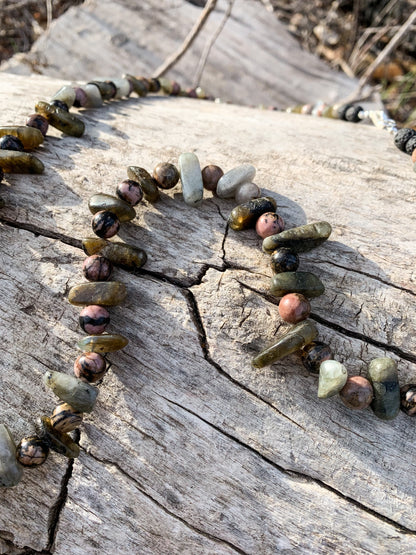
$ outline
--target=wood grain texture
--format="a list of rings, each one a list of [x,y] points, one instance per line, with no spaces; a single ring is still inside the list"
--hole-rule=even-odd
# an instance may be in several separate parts
[[[130,342],[125,351],[109,357],[114,364],[102,383],[96,410],[85,418],[80,437],[81,455],[72,465],[54,453],[41,469],[26,471],[21,485],[0,492],[0,552],[15,553],[26,547],[49,553],[249,554],[300,553],[412,553],[416,552],[414,422],[402,413],[392,422],[377,421],[370,410],[353,413],[336,398],[318,400],[316,379],[304,370],[296,354],[261,372],[251,369],[250,359],[283,329],[275,301],[268,295],[269,257],[261,252],[261,240],[250,230],[238,233],[227,229],[226,218],[234,202],[208,196],[199,210],[184,205],[178,187],[163,194],[159,203],[138,205],[136,221],[123,225],[121,239],[146,249],[150,259],[142,270],[130,273],[117,268],[114,277],[127,284],[129,295],[125,305],[111,309],[111,330],[127,336]],[[47,166],[44,176],[7,175],[0,192],[6,203],[0,214],[0,331],[2,340],[0,386],[0,420],[8,422],[16,439],[33,431],[32,420],[54,408],[53,394],[42,386],[41,374],[48,369],[71,373],[80,332],[77,323],[78,309],[66,303],[67,290],[82,280],[80,239],[91,231],[86,199],[95,192],[112,193],[117,182],[126,177],[126,165],[140,165],[150,170],[161,160],[176,162],[180,152],[195,151],[203,165],[216,162],[226,170],[246,161],[258,168],[256,183],[277,199],[278,209],[289,227],[324,218],[335,228],[329,242],[302,257],[302,268],[321,275],[327,292],[311,303],[321,338],[329,343],[351,374],[366,374],[366,365],[375,356],[391,356],[398,360],[401,384],[416,379],[416,348],[414,335],[416,226],[412,207],[416,196],[410,159],[395,149],[389,136],[371,127],[191,100],[151,98],[131,99],[83,113],[87,128],[86,137],[77,140],[54,132],[37,154]],[[0,97],[5,123],[21,123],[39,96],[50,97],[62,83],[51,78],[2,75]]]

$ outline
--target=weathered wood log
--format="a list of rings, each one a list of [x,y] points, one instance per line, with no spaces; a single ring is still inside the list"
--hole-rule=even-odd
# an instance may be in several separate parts
[[[126,305],[112,309],[111,331],[125,334],[131,342],[122,353],[108,357],[114,363],[102,384],[95,411],[86,417],[80,436],[81,457],[71,464],[53,452],[44,467],[26,471],[18,487],[0,491],[0,548],[7,553],[27,547],[59,553],[138,553],[412,553],[416,551],[414,421],[402,413],[392,422],[377,420],[370,409],[357,413],[346,408],[337,397],[322,401],[317,398],[317,380],[303,369],[297,354],[261,371],[254,371],[249,361],[284,328],[275,303],[267,294],[272,270],[254,231],[227,231],[226,218],[234,202],[207,196],[199,210],[184,204],[178,187],[163,193],[159,203],[138,205],[137,220],[123,225],[121,238],[148,251],[149,260],[144,269],[132,273],[117,268],[114,276],[127,284],[129,295]],[[255,179],[266,195],[272,195],[288,227],[319,220],[329,220],[335,231],[326,244],[301,256],[301,269],[317,273],[326,285],[325,295],[311,302],[321,338],[328,342],[350,373],[366,373],[366,364],[375,356],[391,356],[399,362],[400,383],[416,380],[415,273],[414,175],[408,157],[395,148],[389,135],[369,126],[190,100],[151,98],[111,102],[99,110],[82,111],[87,131],[83,138],[64,137],[54,130],[37,153],[47,167],[43,176],[7,175],[0,192],[7,205],[0,211],[1,331],[0,421],[6,421],[16,439],[33,432],[33,419],[51,412],[55,399],[41,382],[46,369],[71,373],[80,331],[77,325],[78,310],[66,302],[67,289],[82,281],[80,238],[91,233],[87,198],[98,190],[110,194],[132,164],[151,169],[160,161],[176,162],[181,151],[195,151],[203,165],[215,162],[225,170],[249,161],[259,170]],[[25,78],[2,74],[0,96],[4,124],[22,123],[38,98],[51,96],[63,83],[47,77]]]

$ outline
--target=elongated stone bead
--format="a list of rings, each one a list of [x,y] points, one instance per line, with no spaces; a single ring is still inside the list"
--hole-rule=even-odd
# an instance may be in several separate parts
[[[396,417],[400,409],[400,391],[398,379],[397,364],[394,360],[387,357],[382,357],[371,360],[368,369],[368,378],[372,385],[374,390],[374,396],[371,407],[377,417],[384,420],[390,420]]]
[[[98,393],[98,389],[85,382],[80,380],[76,377],[59,372],[53,371],[47,371],[44,375],[44,383],[63,401],[69,404],[72,408],[81,412],[92,412]]]
[[[95,85],[99,90],[102,100],[109,100],[115,97],[116,92],[116,88],[115,84],[111,82],[101,81],[92,81],[87,84],[90,85]]]
[[[262,368],[271,364],[272,364],[278,360],[301,349],[306,345],[314,341],[318,334],[315,323],[310,320],[306,320],[292,327],[272,345],[260,353],[253,359],[252,363],[255,368]]]
[[[254,178],[257,170],[250,164],[243,164],[227,172],[219,179],[216,190],[217,196],[221,198],[233,198],[238,188],[242,183],[251,182]]]
[[[68,294],[68,301],[72,304],[76,306],[101,305],[102,306],[115,306],[121,304],[125,299],[127,295],[127,289],[123,283],[114,281],[108,281],[106,282],[94,282],[81,284],[71,288]]]
[[[263,244],[263,251],[267,253],[271,253],[275,250],[281,247],[286,247],[297,253],[306,252],[315,248],[327,240],[330,235],[332,230],[331,225],[326,221],[319,222],[308,224],[287,230],[275,235],[270,236],[264,239]]]
[[[133,207],[126,202],[114,196],[102,193],[98,193],[91,196],[88,202],[88,206],[92,214],[102,211],[109,211],[115,214],[121,222],[129,221],[135,218],[136,213]]]
[[[146,96],[149,91],[149,85],[144,78],[137,78],[129,74],[126,74],[122,76],[125,78],[132,84],[133,90],[138,96],[142,97]]]
[[[51,99],[51,102],[55,100],[59,100],[63,102],[70,108],[73,106],[75,101],[76,95],[75,89],[72,87],[66,85],[60,88]]]
[[[130,166],[127,168],[127,172],[129,179],[133,180],[139,183],[142,189],[144,194],[144,198],[150,202],[154,202],[159,199],[160,195],[156,180],[143,168],[135,166]]]
[[[253,199],[243,204],[236,206],[231,212],[228,221],[231,228],[236,231],[240,231],[246,229],[255,227],[258,218],[263,214],[267,212],[274,212],[276,209],[276,201],[271,197],[262,197]]]
[[[33,127],[23,126],[13,127],[15,126],[2,126],[0,129],[0,137],[7,135],[12,135],[18,138],[22,143],[25,149],[32,149],[37,147],[44,142],[44,137],[40,130]]]
[[[42,101],[40,101],[35,106],[35,111],[46,117],[50,125],[68,135],[78,137],[82,136],[85,130],[85,125],[82,120],[74,115],[64,111],[57,107]]]
[[[96,108],[102,106],[103,102],[99,89],[96,85],[91,84],[87,84],[87,85],[80,87],[86,94],[86,101],[85,108]]]
[[[16,446],[9,430],[4,424],[0,424],[0,487],[13,487],[19,483],[23,474],[22,468],[18,463],[16,459]]]
[[[203,185],[201,169],[197,156],[193,153],[182,153],[179,157],[179,164],[183,196],[185,203],[191,206],[199,206],[203,198]]]
[[[348,374],[344,365],[337,361],[333,360],[327,360],[322,362],[320,366],[318,390],[318,398],[328,398],[335,395],[340,392],[347,382]]]
[[[50,419],[50,421],[55,430],[60,432],[65,433],[69,432],[79,427],[83,419],[83,415],[82,412],[76,410],[67,403],[62,400],[55,408]]]
[[[43,173],[44,169],[44,164],[35,156],[26,152],[10,151],[0,150],[0,167],[7,173],[16,173],[39,174]]]
[[[317,297],[323,294],[325,289],[323,284],[319,278],[310,272],[300,272],[284,272],[274,275],[271,281],[271,293],[277,297],[282,297],[289,293],[299,293],[309,298]]]
[[[93,335],[87,336],[81,339],[77,344],[79,349],[85,352],[104,353],[113,352],[124,348],[128,344],[128,340],[124,337],[120,335],[116,334],[106,334],[104,335]]]
[[[97,254],[98,253],[110,260],[113,264],[133,269],[142,267],[147,260],[147,256],[144,250],[121,242],[112,242],[102,239],[94,237],[83,239],[82,243],[84,251],[87,255]]]
[[[76,444],[68,434],[60,432],[53,427],[50,418],[43,416],[36,421],[38,434],[49,446],[52,450],[69,458],[78,458],[80,450],[79,445]]]
[[[113,78],[112,77],[111,82],[113,82],[116,87],[116,93],[115,98],[118,99],[129,96],[131,89],[129,80],[125,78]]]

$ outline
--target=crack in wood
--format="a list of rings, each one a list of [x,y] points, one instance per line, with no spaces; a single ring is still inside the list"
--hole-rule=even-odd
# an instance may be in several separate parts
[[[49,238],[58,240],[64,243],[77,248],[82,249],[82,242],[79,240],[63,234],[38,227],[35,225],[30,224],[11,220],[2,216],[0,219],[0,223],[4,223],[3,224],[13,228],[20,229],[30,232],[36,236],[43,236]]]

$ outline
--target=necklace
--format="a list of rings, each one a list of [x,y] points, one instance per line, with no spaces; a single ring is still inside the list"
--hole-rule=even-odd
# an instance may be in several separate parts
[[[232,305],[240,307],[240,311],[231,311],[231,316],[240,319],[246,318],[245,322],[247,322],[246,326],[244,326],[244,321],[241,327],[244,334],[245,343],[242,343],[249,346],[248,353],[248,360],[251,360],[252,356],[262,348],[267,341],[267,333],[270,337],[270,330],[266,324],[266,323],[261,321],[261,318],[258,319],[253,316],[248,314],[250,310],[254,311],[256,308],[260,316],[267,316],[267,311],[271,305],[263,299],[263,297],[253,293],[248,287],[257,288],[261,291],[263,286],[259,286],[259,281],[263,280],[265,284],[268,281],[270,276],[263,262],[264,274],[268,275],[263,277],[260,274],[254,272],[258,272],[258,267],[252,269],[253,273],[251,280],[249,272],[245,282],[243,274],[248,273],[240,268],[248,267],[243,264],[245,261],[247,265],[247,258],[244,262],[244,257],[254,246],[258,246],[258,240],[253,236],[251,231],[243,231],[243,241],[240,236],[229,233],[227,239],[231,244],[228,251],[228,262],[229,266],[227,271],[222,271],[221,261],[218,260],[211,264],[212,267],[207,270],[207,276],[211,277],[216,277],[213,284],[208,283],[208,281],[199,283],[197,272],[195,267],[191,268],[194,257],[188,257],[190,271],[188,276],[186,271],[181,274],[174,273],[176,269],[172,268],[168,270],[170,273],[168,277],[171,281],[171,285],[167,286],[163,285],[158,282],[158,274],[161,275],[164,273],[160,270],[164,262],[159,262],[153,276],[151,273],[145,274],[144,281],[148,280],[152,285],[156,280],[156,287],[158,287],[161,295],[165,294],[170,291],[170,296],[174,295],[179,303],[179,297],[181,297],[183,293],[175,293],[174,280],[178,283],[182,282],[182,288],[184,284],[183,280],[187,280],[188,286],[194,284],[192,291],[197,301],[199,307],[201,322],[205,324],[204,328],[207,328],[206,335],[208,341],[209,349],[207,356],[208,358],[213,356],[212,362],[215,362],[219,360],[221,363],[221,351],[225,351],[226,345],[232,345],[236,340],[236,336],[233,335],[234,327],[228,330],[228,333],[222,335],[220,330],[215,336],[215,331],[213,327],[211,327],[209,323],[210,313],[212,318],[218,321],[220,320],[220,310],[227,311],[227,307],[229,303],[229,297],[227,302],[227,298],[231,292],[233,301],[240,301],[240,302]],[[290,395],[294,395],[294,391],[296,394],[296,388],[290,387],[290,385],[295,385],[288,382],[293,381],[290,372],[291,368],[298,373],[299,371],[299,363],[294,364],[289,360],[284,368],[285,374],[289,368],[289,374],[285,379],[283,373],[279,374],[280,370],[271,369],[269,374],[266,374],[266,371],[262,371],[260,376],[256,375],[257,382],[262,382],[259,386],[260,390],[259,399],[273,398],[273,393],[266,390],[268,384],[272,384],[276,385],[276,381],[279,383],[285,380],[286,382],[285,390],[289,392]],[[221,374],[222,379],[214,378],[212,383],[209,384],[214,387],[214,391],[218,394],[220,394],[218,398],[225,402],[226,398],[225,392],[226,393],[231,391],[227,385],[228,381],[224,367],[226,368],[230,376],[234,377],[234,379],[238,379],[238,368],[240,365],[241,361],[234,362],[232,360],[229,365],[223,365],[218,362],[216,363],[221,365],[217,372],[222,370],[225,374]],[[148,322],[142,322],[144,329],[140,338],[140,344],[142,348],[145,348],[145,354],[143,359],[142,357],[142,368],[144,373],[150,381],[152,374],[151,372],[152,360],[146,353],[146,341],[151,343],[158,342],[152,336],[151,330],[152,328]],[[113,384],[116,390],[118,389],[118,395],[115,394],[103,399],[103,402],[110,405],[108,412],[111,416],[112,412],[117,415],[119,412],[119,407],[117,397],[121,393],[122,397],[128,393],[124,388],[120,393],[117,381],[109,375],[105,379],[114,380],[109,383],[109,389]],[[175,223],[183,223],[186,219],[186,214],[189,214],[189,207],[180,205],[169,197],[164,199],[168,209],[174,206],[175,210],[179,210],[180,212]],[[286,218],[290,228],[295,224],[304,223],[304,221],[299,215],[299,210],[296,205],[296,196],[295,201],[289,204],[294,210],[292,211],[286,208],[287,217]],[[342,413],[343,417],[346,418],[345,413],[343,408],[339,408],[336,404],[332,403],[329,410],[328,406],[321,404],[319,406],[325,421],[325,424],[328,424],[328,419],[324,416],[329,412],[331,412],[332,416]],[[321,251],[316,251],[315,257],[318,257],[315,262],[311,262],[309,259],[309,264],[316,268],[315,264],[323,265],[325,270],[324,262],[319,257],[320,256],[324,257],[328,256],[331,257],[331,249],[328,247],[321,247]],[[99,434],[94,430],[94,426],[90,425],[89,424],[88,433],[93,442],[96,435],[98,441],[104,441],[104,446],[108,446],[108,441],[106,438],[106,433],[102,438],[102,434],[100,434],[100,440],[98,440]],[[171,332],[169,343],[171,342],[178,343],[173,339],[180,340],[180,335],[177,330],[173,330],[175,321],[171,318],[169,321],[170,324],[169,329]],[[181,357],[185,357],[188,362],[188,365],[191,366],[195,356],[193,350],[185,347],[184,351],[180,355]],[[212,300],[215,289],[219,287],[221,290],[221,282],[223,283],[224,289],[217,298],[218,298],[218,302],[216,303],[208,309],[208,305],[212,304]],[[70,349],[73,357],[73,345],[80,334],[72,328],[71,337],[66,340],[72,339],[70,340],[71,345]],[[63,267],[63,273],[62,280],[66,280],[69,276],[73,283],[75,279],[78,281],[79,277],[74,278],[72,271],[66,271]],[[202,377],[208,378],[207,371],[204,371],[204,364],[202,369],[200,368],[201,364],[198,362],[198,370],[201,370],[201,377],[198,382],[198,389],[204,385],[201,383]],[[166,387],[165,390],[165,397],[180,404],[183,402],[172,394],[168,394],[170,388]],[[91,450],[90,451],[88,446],[91,439],[86,438],[87,443],[85,443],[92,457],[98,453],[98,458],[102,457],[103,452],[98,452],[96,447]],[[359,418],[353,415],[348,417],[355,423],[355,430],[359,430],[362,434],[362,429],[359,424]],[[214,200],[210,206],[213,207],[214,202],[218,202],[218,205],[223,213],[227,214],[228,210],[223,206],[227,207],[227,201],[223,201],[221,204],[217,201]],[[46,480],[46,466],[39,468],[39,480],[43,479]],[[233,275],[238,278],[240,282],[245,285],[238,285],[237,281],[233,287],[232,280],[227,277],[227,273]],[[169,234],[165,234],[159,248],[166,249],[165,245],[169,238]],[[272,182],[275,178],[265,176],[264,180],[266,181],[266,189],[270,186],[272,186]],[[159,316],[161,321],[163,315],[167,316],[169,312],[169,304],[165,304],[166,310],[160,312]],[[121,308],[119,315],[115,317],[115,323],[122,322],[124,317]],[[140,314],[149,316],[146,307],[142,308],[139,305],[138,309]],[[133,387],[129,396],[139,395],[137,385]],[[139,287],[139,289],[135,289],[136,293],[141,292],[145,299],[146,287]],[[335,148],[335,152],[334,165],[338,164],[342,164],[341,158],[336,158],[337,149]],[[220,229],[220,224],[224,225],[223,220],[218,212],[218,219],[215,221]],[[157,218],[158,211],[153,212],[150,206],[143,215],[143,218],[148,209],[155,219]],[[98,418],[104,417],[105,410],[98,409],[97,419]],[[173,349],[167,358],[171,358],[176,355],[177,356],[177,350]],[[303,380],[313,388],[313,380],[308,378]],[[217,385],[217,384],[221,383],[225,390],[221,395]],[[306,198],[306,209],[310,210],[310,199]],[[324,279],[325,276],[322,278],[327,286],[331,283],[331,279]],[[245,295],[240,294],[240,298],[236,297],[241,287]],[[52,347],[52,353],[56,352],[51,341],[47,348]],[[207,213],[207,208],[201,207],[202,215]],[[240,315],[242,306],[244,306],[246,312],[242,316]],[[369,349],[377,350],[377,346],[370,344]],[[125,414],[120,413],[120,417],[128,422],[129,420],[125,418]],[[310,397],[306,394],[304,398],[306,401],[311,402]],[[362,132],[364,137],[369,133],[365,128]],[[123,448],[127,453],[127,443],[123,442]],[[103,426],[105,429],[105,424],[109,422],[108,418],[104,419]],[[399,434],[400,434],[401,425],[399,421],[397,425]],[[168,372],[169,362],[168,360],[164,363]],[[276,327],[279,321],[275,315],[274,320]],[[186,303],[192,303],[191,298],[186,298]],[[336,336],[336,331],[331,328],[329,334],[334,333]],[[47,397],[47,407],[50,403],[51,397]],[[223,161],[219,160],[219,164],[226,167]],[[349,340],[354,341],[354,339],[359,342],[359,339],[350,337]],[[122,358],[123,362],[128,362],[129,358]],[[206,365],[211,369],[212,365],[207,361]],[[182,333],[186,333],[186,328],[184,329],[181,325]],[[371,426],[374,426],[374,417],[371,420]],[[190,318],[187,326],[191,326],[192,322]],[[200,264],[198,267],[198,273],[202,269]],[[285,145],[282,145],[282,151],[285,152]],[[268,283],[266,287],[263,288],[266,293],[268,287]],[[142,380],[139,380],[144,388],[146,389]],[[83,227],[76,222],[75,222],[75,226]],[[160,259],[155,255],[152,260]],[[180,320],[179,318],[176,325],[180,326]],[[242,382],[244,383],[248,378],[243,378]],[[202,389],[208,393],[209,388]],[[343,168],[347,169],[348,161]],[[256,345],[251,344],[249,343],[255,341],[256,341]],[[326,170],[331,169],[330,166],[326,166]],[[191,252],[195,253],[195,247],[193,250],[189,249]],[[297,392],[301,398],[302,392]],[[126,231],[126,235],[133,232]],[[232,245],[236,245],[233,252]],[[255,329],[255,322],[257,322],[257,329]],[[257,159],[256,165],[260,167]],[[318,158],[318,163],[323,160]],[[292,170],[295,174],[296,167]],[[48,251],[53,253],[53,248]],[[157,296],[152,295],[152,298],[157,298]],[[246,395],[251,395],[248,390]],[[320,255],[319,252],[323,252],[325,254]],[[194,378],[197,379],[196,375],[193,373]],[[96,186],[92,193],[98,188]],[[264,256],[259,254],[258,258]],[[148,167],[152,167],[145,163],[144,163]],[[325,167],[323,169],[323,173],[325,173]],[[81,233],[77,234],[77,236],[81,236]],[[123,325],[120,325],[120,329],[122,329]],[[116,375],[121,377],[121,373]],[[208,231],[209,227],[204,228]],[[166,348],[169,353],[169,349],[167,346]],[[365,423],[364,425],[364,431],[366,428]],[[346,177],[348,183],[348,174]],[[65,244],[63,249],[65,253]],[[68,248],[68,254],[71,249]],[[43,264],[48,264],[48,262],[44,262]],[[249,391],[252,388],[248,386]],[[176,405],[170,405],[171,408]],[[170,254],[171,261],[173,258]],[[329,293],[333,290],[330,288]],[[118,110],[116,107],[112,109]],[[233,110],[232,106],[229,110]],[[188,243],[192,243],[191,239]],[[336,263],[340,263],[339,259]],[[189,335],[193,335],[190,331]],[[174,393],[172,389],[170,393]],[[409,428],[407,424],[405,428]],[[270,318],[268,323],[267,324],[270,324]],[[131,405],[132,408],[136,405]],[[232,206],[230,203],[230,210]],[[69,360],[65,362],[68,364]],[[299,405],[296,406],[300,409]],[[205,148],[202,145],[201,148]],[[217,156],[215,160],[217,162]],[[340,169],[338,166],[338,172]],[[293,214],[291,217],[291,211]],[[27,252],[30,252],[28,248]],[[237,320],[240,324],[240,320]],[[244,356],[243,353],[244,360],[246,360]],[[368,358],[371,358],[371,354]],[[108,151],[107,153],[106,152],[108,158]],[[174,140],[172,140],[173,145]],[[89,193],[85,195],[88,196]],[[148,304],[150,304],[148,299]],[[28,307],[28,312],[30,312]],[[260,338],[262,339],[260,343]]]

